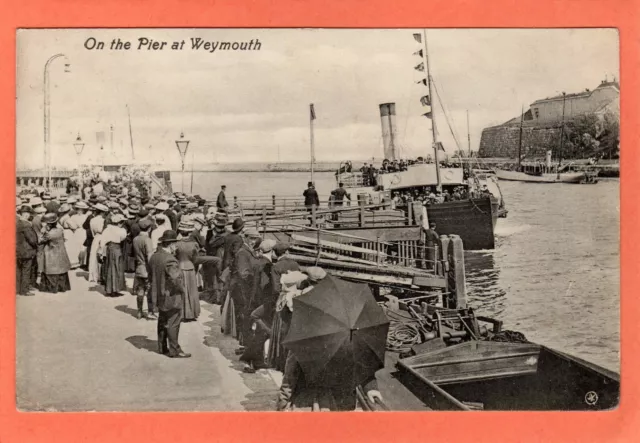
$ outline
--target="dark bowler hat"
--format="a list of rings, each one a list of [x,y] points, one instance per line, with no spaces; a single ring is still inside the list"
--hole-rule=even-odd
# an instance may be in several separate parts
[[[235,232],[240,232],[244,227],[244,220],[243,222],[242,218],[237,218],[233,221],[232,226],[232,230]]]
[[[289,244],[284,242],[277,242],[273,249],[275,253],[277,256],[281,256],[285,254],[288,250],[289,248]]]
[[[141,217],[145,217],[149,215],[149,210],[145,208],[141,208],[138,213],[139,216]]]
[[[20,213],[24,213],[27,212],[31,214],[33,213],[33,209],[31,206],[27,205],[22,205],[19,210],[18,212]]]
[[[58,218],[56,214],[54,213],[47,213],[43,216],[42,221],[43,223],[48,224],[54,224],[58,222]]]
[[[174,242],[178,241],[177,240],[177,234],[175,231],[171,230],[166,230],[159,239],[158,242],[162,244]]]
[[[313,182],[309,181],[311,182],[308,182],[308,186],[313,186]]]

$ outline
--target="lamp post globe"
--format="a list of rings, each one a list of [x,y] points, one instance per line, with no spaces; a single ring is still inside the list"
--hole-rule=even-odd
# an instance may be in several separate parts
[[[179,139],[175,142],[181,158],[181,180],[182,184],[181,187],[181,191],[184,192],[184,173],[185,159],[188,148],[190,141],[184,138],[184,133],[181,131]]]

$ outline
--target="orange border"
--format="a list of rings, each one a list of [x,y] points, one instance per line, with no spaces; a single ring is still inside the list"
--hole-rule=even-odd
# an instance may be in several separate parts
[[[60,0],[22,0],[2,9],[0,38],[0,59],[3,75],[0,79],[0,139],[8,155],[0,167],[0,185],[2,189],[0,228],[10,246],[0,258],[3,307],[0,311],[0,442],[58,442],[219,441],[366,441],[370,442],[423,441],[548,441],[579,442],[634,441],[634,423],[637,419],[639,384],[634,370],[640,353],[637,327],[640,299],[633,289],[639,287],[638,256],[640,239],[636,230],[638,206],[633,193],[640,183],[637,173],[640,151],[638,104],[631,98],[640,96],[638,69],[640,62],[638,0],[604,0],[574,1],[546,0],[528,1],[496,0],[477,2],[459,0],[417,1],[407,4],[387,0],[316,2],[297,0],[230,2],[224,5],[201,2],[103,0],[99,2],[72,2]],[[264,414],[246,413],[142,414],[102,413],[98,414],[16,413],[15,405],[15,310],[13,266],[14,218],[12,207],[15,179],[15,30],[19,27],[418,27],[618,27],[621,39],[622,127],[623,158],[621,198],[622,314],[622,405],[615,411],[599,413],[408,413],[371,414]]]

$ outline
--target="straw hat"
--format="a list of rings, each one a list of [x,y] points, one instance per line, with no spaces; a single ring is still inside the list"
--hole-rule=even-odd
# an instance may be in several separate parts
[[[197,222],[204,226],[205,224],[206,226],[206,221],[204,217],[200,214],[194,214],[192,218],[192,222]]]
[[[58,212],[60,214],[69,212],[71,209],[70,205],[66,203],[64,203],[59,207]]]
[[[276,244],[276,241],[272,239],[267,239],[263,241],[262,241],[260,245],[260,251],[263,253],[270,253],[274,248]]]
[[[227,217],[222,213],[216,213],[214,217],[214,225],[218,227],[225,227],[227,222]]]
[[[252,227],[245,229],[244,233],[246,238],[260,238],[261,236],[257,229]]]
[[[322,280],[326,275],[326,271],[319,267],[315,266],[313,267],[308,267],[306,271],[306,272],[309,277],[309,279],[315,282]]]
[[[193,231],[195,228],[193,223],[189,221],[181,221],[178,225],[178,231],[185,231],[190,232],[188,231]]]
[[[75,208],[80,209],[89,209],[89,206],[84,201],[80,201],[75,204]]]
[[[165,211],[169,209],[169,207],[168,203],[164,202],[159,202],[154,208],[160,211]]]
[[[42,206],[36,206],[38,207],[34,208],[34,212],[37,214],[42,214],[46,213],[46,208],[45,208]]]
[[[109,208],[105,205],[101,203],[98,203],[94,205],[94,208],[99,211],[106,212],[110,211],[109,210]]]

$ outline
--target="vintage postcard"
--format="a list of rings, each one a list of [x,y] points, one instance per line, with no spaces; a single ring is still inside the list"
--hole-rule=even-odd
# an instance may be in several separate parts
[[[159,28],[89,29],[18,29],[16,35],[16,407],[23,412],[392,411],[600,411],[618,408],[620,397],[620,96],[620,36],[615,28],[555,29],[163,29]]]

